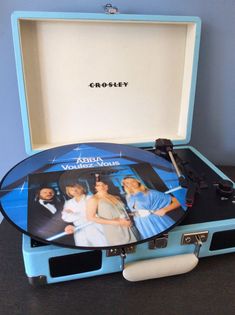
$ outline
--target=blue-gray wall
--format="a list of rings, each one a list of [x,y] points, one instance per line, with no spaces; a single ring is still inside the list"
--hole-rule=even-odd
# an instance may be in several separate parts
[[[212,161],[217,164],[235,165],[235,74],[235,0],[171,0],[147,0],[143,1],[139,0],[118,0],[111,2],[118,7],[122,13],[173,15],[192,15],[202,17],[202,33],[197,87],[191,145],[195,146]],[[10,18],[12,12],[16,10],[25,11],[33,10],[38,11],[92,12],[102,12],[105,1],[91,0],[84,0],[80,1],[70,0],[9,0],[0,2],[0,136],[0,178],[15,164],[26,157],[23,136],[14,57]]]

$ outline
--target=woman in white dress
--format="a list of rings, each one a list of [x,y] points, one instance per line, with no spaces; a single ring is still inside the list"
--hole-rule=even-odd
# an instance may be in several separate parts
[[[66,193],[71,199],[65,202],[64,207],[62,213],[62,219],[66,222],[74,224],[72,225],[70,224],[65,227],[65,232],[68,234],[74,234],[74,240],[76,246],[87,247],[100,247],[107,246],[107,242],[105,237],[103,231],[102,225],[97,223],[93,222],[87,220],[87,214],[86,212],[87,202],[90,196],[86,196],[85,189],[81,185],[77,184],[74,184],[66,186]]]
[[[104,233],[109,246],[122,245],[138,241],[132,230],[132,223],[129,218],[125,210],[125,206],[119,197],[112,195],[108,192],[109,188],[108,184],[102,181],[98,181],[95,186],[96,194],[89,199],[87,208],[88,218],[91,222],[102,224]]]

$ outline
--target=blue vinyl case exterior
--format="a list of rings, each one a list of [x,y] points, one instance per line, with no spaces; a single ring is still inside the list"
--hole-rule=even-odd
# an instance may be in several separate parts
[[[30,155],[36,153],[32,148],[30,136],[30,128],[28,115],[24,81],[24,77],[20,43],[19,26],[19,19],[35,19],[96,20],[140,21],[180,22],[191,22],[196,24],[196,36],[194,50],[193,68],[191,81],[189,107],[187,122],[187,136],[183,141],[173,140],[174,145],[185,145],[190,141],[196,83],[198,58],[199,58],[199,49],[201,26],[201,20],[197,17],[160,16],[150,15],[125,15],[119,14],[115,15],[97,14],[63,13],[39,12],[15,12],[12,16],[12,21],[13,35],[19,90],[26,150]],[[87,251],[81,250],[58,247],[53,245],[42,246],[31,248],[31,239],[27,236],[23,234],[23,254],[26,274],[30,278],[41,278],[45,277],[47,283],[51,283],[77,279],[121,271],[121,260],[119,256],[110,257],[106,257],[106,251],[102,249],[102,266],[97,270],[57,277],[51,275],[50,271],[49,262],[51,258],[65,256],[82,253]],[[230,230],[235,228],[235,219],[229,219],[220,221],[178,226],[169,232],[168,239],[168,244],[166,248],[152,250],[148,249],[148,243],[144,243],[137,246],[136,252],[128,255],[126,261],[128,262],[159,257],[171,256],[184,253],[190,253],[194,251],[194,245],[181,245],[182,234],[187,233],[205,231],[209,232],[207,241],[202,246],[200,253],[200,257],[229,253],[235,251],[235,247],[220,250],[210,251],[209,249],[213,232]],[[225,175],[209,161],[197,151],[193,148],[186,146],[185,147],[179,146],[179,148],[188,148],[193,152],[222,178],[227,179]],[[139,143],[139,147],[146,147],[151,146],[151,143]]]

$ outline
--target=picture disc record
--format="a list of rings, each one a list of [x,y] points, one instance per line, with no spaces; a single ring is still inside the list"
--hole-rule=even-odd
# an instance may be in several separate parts
[[[0,203],[2,212],[6,219],[24,233],[39,241],[72,248],[97,249],[108,248],[140,243],[163,234],[180,222],[187,212],[185,201],[186,189],[179,187],[177,175],[172,164],[166,160],[148,151],[131,146],[107,143],[89,143],[68,145],[50,149],[34,155],[22,161],[8,172],[0,184]]]

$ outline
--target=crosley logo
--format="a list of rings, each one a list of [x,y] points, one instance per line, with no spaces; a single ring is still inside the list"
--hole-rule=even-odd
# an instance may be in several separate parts
[[[128,82],[101,82],[103,83],[95,82],[91,82],[89,85],[90,88],[114,88],[112,87],[117,88],[117,87],[119,88],[126,87],[128,86]]]

